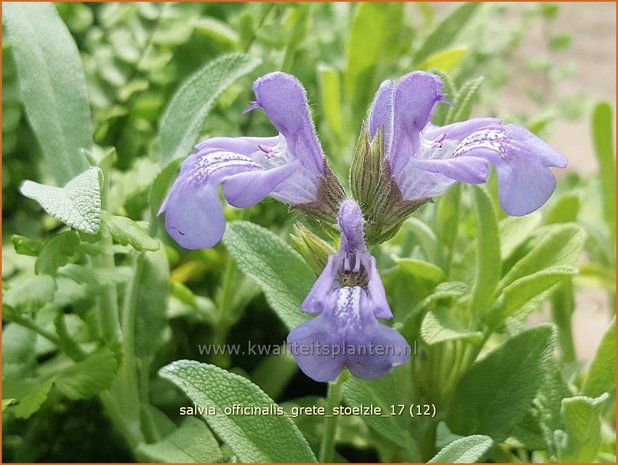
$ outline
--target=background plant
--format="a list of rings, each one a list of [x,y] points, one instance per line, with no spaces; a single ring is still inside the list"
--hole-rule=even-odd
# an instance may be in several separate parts
[[[314,279],[314,273],[290,244],[291,222],[283,206],[271,200],[244,212],[226,207],[229,226],[223,245],[211,250],[186,252],[169,240],[155,215],[182,159],[201,136],[265,134],[270,124],[261,114],[241,115],[250,98],[251,80],[277,68],[297,75],[308,90],[327,157],[341,176],[348,170],[361,121],[378,82],[418,68],[442,73],[453,105],[436,113],[434,121],[441,124],[496,112],[497,97],[509,80],[505,67],[530,24],[550,21],[560,11],[558,5],[531,5],[521,23],[504,27],[510,6],[465,4],[440,17],[431,4],[70,4],[48,5],[5,4],[3,10],[3,442],[5,461],[313,461],[336,445],[336,459],[396,461],[615,461],[615,323],[607,330],[590,365],[583,365],[574,349],[571,318],[582,287],[603,288],[615,302],[615,171],[611,106],[595,104],[590,117],[601,177],[581,180],[576,174],[562,181],[551,203],[534,215],[507,219],[497,206],[495,184],[483,189],[457,186],[435,204],[423,207],[392,240],[372,250],[380,265],[397,327],[418,350],[409,363],[377,381],[346,380],[341,389],[345,405],[436,404],[437,416],[341,417],[333,438],[322,417],[233,417],[181,418],[178,407],[198,403],[223,407],[231,403],[292,406],[325,405],[325,386],[300,375],[292,359],[283,357],[199,353],[198,344],[247,343],[280,344],[301,318],[298,308]],[[531,88],[541,113],[512,115],[511,119],[537,132],[549,131],[553,119],[579,116],[586,102],[553,100]],[[549,81],[569,75],[539,59],[531,69]],[[550,306],[552,323],[530,328],[527,319]],[[570,41],[563,35],[547,38],[556,53]]]

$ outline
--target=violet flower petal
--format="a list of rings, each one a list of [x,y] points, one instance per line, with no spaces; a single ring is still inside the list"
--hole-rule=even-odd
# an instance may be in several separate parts
[[[294,76],[280,72],[274,72],[259,78],[254,84],[253,89],[257,99],[256,104],[264,110],[277,130],[286,140],[288,149],[294,158],[298,159],[306,169],[316,176],[323,174],[324,170],[324,155],[317,136],[310,113],[305,90],[301,83]]]
[[[308,376],[318,381],[329,381],[334,379],[346,365],[356,377],[369,379],[382,376],[406,360],[409,355],[409,347],[404,338],[391,328],[378,322],[376,318],[393,318],[387,301],[385,291],[377,270],[376,261],[369,253],[363,239],[364,220],[359,206],[353,199],[347,199],[342,202],[339,209],[339,223],[342,233],[339,251],[329,257],[327,264],[301,306],[301,310],[308,313],[319,313],[317,317],[301,324],[290,333],[287,340],[292,353],[302,371]]]
[[[393,315],[387,301],[385,289],[377,269],[376,260],[374,257],[370,257],[370,266],[368,272],[367,299],[366,305],[370,308],[372,314],[378,318],[387,319],[391,319]]]
[[[451,159],[414,160],[414,164],[417,168],[433,173],[439,173],[453,180],[475,184],[485,182],[488,175],[490,162],[495,166],[498,179],[500,202],[505,212],[513,216],[521,216],[536,210],[546,202],[555,189],[555,178],[549,167],[566,167],[566,159],[547,144],[526,129],[513,125],[494,125],[477,131],[465,138],[457,147]]]
[[[233,175],[226,179],[222,184],[222,190],[223,194],[229,203],[238,208],[246,208],[255,205],[263,200],[275,190],[278,186],[292,175],[297,169],[298,161],[275,168],[247,171]]]
[[[323,382],[334,380],[345,366],[344,348],[343,341],[338,334],[332,332],[332,323],[321,315],[313,319],[303,323],[291,331],[287,339],[288,346],[301,371],[316,381]]]
[[[339,213],[339,223],[342,233],[341,249],[347,251],[353,250],[366,251],[363,235],[364,219],[359,205],[353,199],[346,199],[341,203]]]
[[[357,287],[343,287],[331,295],[329,302],[324,311],[317,318],[303,323],[289,334],[287,341],[293,355],[302,371],[314,380],[323,382],[334,380],[345,365],[355,376],[365,379],[377,378],[386,374],[396,366],[405,362],[409,355],[409,346],[403,337],[393,329],[377,322],[374,315],[367,311],[367,296],[365,290]]]
[[[393,93],[393,127],[392,142],[387,155],[390,160],[391,172],[396,173],[404,167],[408,159],[416,154],[420,147],[420,134],[429,121],[436,104],[444,99],[442,92],[442,83],[439,77],[426,72],[413,72],[402,77],[397,83]]]
[[[328,300],[333,291],[339,286],[337,274],[337,266],[335,256],[331,255],[328,259],[326,266],[312,287],[309,293],[301,305],[301,311],[308,313],[321,313],[324,309],[324,305]]]
[[[204,184],[196,188],[188,179],[183,179],[174,186],[164,205],[166,212],[165,223],[168,233],[183,247],[187,249],[197,249],[214,247],[221,239],[225,230],[225,221],[216,186]]]
[[[371,139],[375,138],[379,130],[383,128],[384,138],[384,146],[389,148],[392,139],[393,115],[393,93],[394,85],[391,80],[385,80],[380,86],[375,96],[369,111],[368,120],[368,127],[369,135]]]
[[[347,354],[346,365],[354,376],[364,379],[371,379],[383,376],[390,372],[393,368],[405,362],[409,356],[410,350],[408,343],[397,331],[385,325],[379,323],[374,318],[348,332],[346,342],[347,346],[353,346],[357,349]],[[360,305],[366,305],[363,301],[367,296],[361,295]]]

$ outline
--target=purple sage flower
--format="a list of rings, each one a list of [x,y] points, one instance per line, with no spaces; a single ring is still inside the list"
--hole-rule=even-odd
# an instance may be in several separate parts
[[[260,78],[254,84],[253,89],[256,99],[249,109],[263,108],[279,134],[273,137],[218,137],[205,140],[196,146],[197,152],[186,159],[176,180],[161,207],[158,214],[166,213],[166,230],[182,246],[188,249],[210,248],[217,244],[223,236],[226,224],[218,192],[219,185],[229,204],[241,208],[253,206],[269,196],[298,208],[310,214],[315,213],[321,219],[336,216],[336,208],[343,197],[343,192],[339,183],[328,167],[314,128],[303,86],[294,76],[275,71]]]
[[[359,206],[354,200],[348,199],[342,202],[339,212],[339,224],[342,232],[340,249],[329,258],[326,266],[301,306],[303,312],[318,314],[316,318],[303,323],[292,331],[287,338],[288,345],[301,370],[308,376],[317,381],[323,382],[335,379],[345,366],[357,377],[367,379],[376,378],[387,374],[396,366],[405,362],[409,355],[410,349],[405,339],[395,330],[378,322],[377,318],[392,319],[392,314],[386,299],[385,291],[377,270],[375,258],[370,255],[366,247],[363,236],[364,220]]]
[[[396,83],[389,80],[383,82],[377,92],[370,110],[367,125],[370,138],[375,138],[379,130],[383,129],[384,145],[384,155],[401,195],[401,200],[408,202],[418,202],[443,194],[450,185],[457,181],[472,184],[484,183],[488,176],[490,163],[494,166],[498,177],[500,204],[509,215],[519,216],[528,214],[543,205],[554,191],[556,182],[550,167],[564,168],[568,164],[564,157],[528,130],[512,124],[503,125],[501,121],[493,118],[475,118],[441,127],[430,124],[431,113],[439,102],[448,102],[442,91],[442,82],[439,77],[425,72],[414,72],[404,76]]]

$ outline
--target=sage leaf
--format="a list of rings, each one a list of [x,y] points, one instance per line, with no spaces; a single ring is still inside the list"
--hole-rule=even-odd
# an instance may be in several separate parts
[[[113,239],[117,242],[123,245],[129,245],[139,251],[154,251],[159,249],[160,245],[157,240],[149,236],[145,228],[129,218],[125,217],[112,215],[107,212],[102,212],[102,219],[108,228]]]
[[[176,158],[183,158],[190,154],[191,150],[197,139],[207,117],[215,101],[221,93],[233,84],[236,80],[252,71],[261,63],[259,59],[240,53],[231,53],[222,56],[206,64],[187,79],[174,94],[162,117],[160,125],[161,160],[164,166]]]
[[[472,189],[474,201],[474,208],[478,237],[476,270],[470,303],[470,307],[473,312],[484,313],[488,310],[492,303],[501,272],[500,240],[496,216],[488,196],[481,188],[474,186]]]
[[[555,342],[555,332],[552,326],[541,325],[535,328],[525,331],[511,338],[464,373],[456,386],[448,409],[447,424],[452,431],[460,435],[486,434],[499,443],[507,438],[516,424],[521,420],[531,406],[537,392],[543,384],[545,376],[545,367],[551,355]]]
[[[133,287],[136,291],[134,304],[136,309],[135,332],[135,354],[140,357],[155,355],[163,340],[163,333],[168,324],[166,315],[168,294],[170,286],[169,280],[170,276],[169,265],[165,251],[162,247],[159,251],[146,252],[137,259],[138,263],[135,269]]]
[[[24,181],[20,188],[20,192],[25,196],[38,202],[47,213],[71,227],[87,233],[94,234],[98,232],[101,212],[101,203],[99,179],[100,172],[99,168],[93,167],[73,178],[63,187],[50,186],[31,181]]]
[[[67,264],[70,257],[76,253],[80,242],[79,236],[76,231],[70,230],[56,235],[46,242],[35,264],[35,274],[41,274],[56,275],[59,268]]]
[[[537,230],[539,239],[529,252],[512,267],[500,282],[500,287],[506,287],[518,279],[533,275],[535,273],[554,266],[574,266],[584,245],[586,234],[581,227],[573,223],[563,223],[544,227]]]
[[[589,463],[595,460],[602,441],[601,428],[601,416],[603,407],[608,397],[607,393],[595,398],[579,396],[563,399],[562,404],[562,414],[566,429],[565,433],[560,430],[556,432],[559,462]]]
[[[316,462],[315,457],[304,437],[289,417],[276,415],[224,415],[224,409],[235,404],[253,407],[273,408],[274,403],[262,390],[247,379],[214,366],[186,360],[181,360],[168,365],[160,370],[160,375],[178,386],[196,405],[216,407],[217,415],[204,415],[204,419],[218,436],[231,447],[240,462]]]
[[[493,441],[490,437],[483,435],[473,435],[457,439],[450,443],[434,456],[428,463],[470,463],[479,462],[492,445]]]
[[[291,329],[306,320],[306,316],[300,312],[300,306],[311,288],[315,279],[312,272],[300,255],[289,245],[276,235],[264,228],[245,221],[236,221],[227,225],[227,229],[223,241],[239,268],[248,276],[255,280],[263,291],[270,305],[286,326]]]
[[[137,449],[137,454],[141,462],[166,463],[214,463],[224,461],[217,441],[204,422],[196,418],[188,417],[177,429],[160,441],[152,444],[140,444]]]
[[[82,151],[90,151],[93,145],[90,107],[85,77],[78,49],[70,33],[52,3],[36,3],[12,2],[3,5],[3,18],[12,47],[18,74],[20,90],[28,120],[38,141],[46,161],[58,183],[64,184],[88,168],[87,160]]]
[[[442,21],[438,24],[421,45],[418,50],[414,55],[414,61],[416,64],[421,63],[429,57],[439,51],[447,48],[473,16],[481,4],[475,3],[465,3],[458,7]]]

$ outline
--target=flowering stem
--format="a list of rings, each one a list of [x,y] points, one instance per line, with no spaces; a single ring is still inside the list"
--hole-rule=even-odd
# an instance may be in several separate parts
[[[341,395],[342,385],[346,375],[342,372],[335,381],[329,382],[327,396],[326,416],[324,420],[324,426],[319,458],[320,462],[324,463],[333,461],[335,449],[335,440],[338,416],[332,416],[333,408],[341,404]]]

